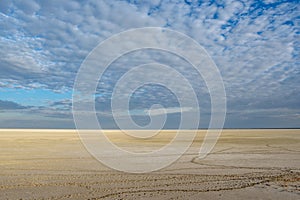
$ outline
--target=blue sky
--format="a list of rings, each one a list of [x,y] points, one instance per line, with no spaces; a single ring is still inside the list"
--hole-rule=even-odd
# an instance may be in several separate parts
[[[0,128],[74,128],[71,107],[72,90],[77,71],[85,57],[100,42],[115,34],[132,28],[149,27],[166,27],[186,34],[194,39],[205,48],[218,67],[223,79],[227,97],[227,112],[225,128],[259,128],[300,127],[300,78],[299,1],[195,1],[189,0],[167,1],[77,1],[73,0],[59,1],[55,0],[51,1],[19,0],[21,1],[0,1],[0,112]],[[146,124],[150,121],[144,111],[155,103],[159,103],[169,110],[166,128],[176,128],[180,115],[176,110],[178,103],[172,93],[165,88],[145,86],[134,94],[130,106],[133,118],[139,124]],[[111,92],[114,84],[123,71],[121,59],[112,64],[97,92],[96,103],[99,119],[105,128],[117,128],[111,116],[110,104]],[[174,61],[174,69],[179,70],[197,88],[201,118],[200,128],[207,127],[210,114],[209,96],[204,83],[193,76],[193,71],[183,63],[177,67]],[[175,60],[172,55],[161,54],[154,57],[156,62],[164,62],[165,57]],[[128,56],[134,58],[138,57],[145,62],[147,57],[137,53]],[[156,53],[150,51],[151,56]]]

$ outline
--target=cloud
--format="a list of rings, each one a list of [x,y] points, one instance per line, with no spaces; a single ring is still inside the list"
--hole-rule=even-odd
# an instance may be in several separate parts
[[[45,89],[63,93],[72,89],[77,71],[85,57],[100,42],[112,35],[131,28],[150,26],[167,27],[184,33],[193,38],[203,46],[215,61],[222,75],[226,89],[229,113],[243,112],[245,116],[249,115],[246,111],[252,110],[265,117],[274,116],[266,110],[275,110],[295,116],[299,107],[300,80],[299,59],[299,48],[297,24],[299,5],[297,1],[242,1],[232,0],[224,2],[214,1],[116,1],[50,1],[0,1],[0,55],[0,84],[0,88]],[[149,51],[144,54],[129,55],[113,65],[104,78],[102,87],[98,88],[97,100],[99,104],[98,112],[109,111],[111,92],[115,82],[130,66],[124,65],[129,64],[133,65],[151,61],[160,62],[171,65],[188,79],[196,90],[202,112],[209,113],[210,105],[208,91],[201,77],[190,68],[192,67],[173,56]],[[137,92],[133,99],[132,109],[145,110],[155,103],[161,103],[166,107],[177,107],[177,100],[170,94],[157,87],[151,90],[147,88]],[[1,101],[2,108],[18,109],[28,112],[34,112],[38,115],[47,115],[57,119],[70,118],[70,100],[62,100],[50,103],[38,111],[33,108],[29,108],[11,102]],[[45,98],[41,95],[35,98]]]
[[[178,113],[189,112],[193,110],[193,108],[189,107],[170,107],[168,108],[161,108],[145,109],[139,110],[137,109],[133,109],[128,112],[120,110],[121,111],[116,111],[115,116],[116,117],[121,117],[126,116],[129,114],[132,116],[150,116],[148,115],[154,116],[170,114]],[[108,113],[106,113],[106,115],[111,115]],[[99,114],[105,114],[100,112]]]
[[[6,101],[0,100],[0,109],[1,111],[6,110],[18,110],[28,108],[25,106],[23,106],[17,103],[10,101],[4,100]]]
[[[189,107],[180,107],[178,108],[175,107],[171,108],[164,108],[152,109],[148,111],[150,115],[154,115],[152,116],[158,115],[171,114],[176,113],[189,112],[193,110],[193,108]]]

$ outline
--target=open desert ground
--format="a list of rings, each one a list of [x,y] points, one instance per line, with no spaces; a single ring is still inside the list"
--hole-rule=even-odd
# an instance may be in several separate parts
[[[204,159],[198,159],[197,155],[205,134],[205,130],[199,130],[195,140],[187,152],[173,164],[161,170],[150,173],[135,174],[116,171],[103,165],[88,153],[75,130],[3,130],[0,133],[0,199],[281,199],[300,199],[300,130],[293,129],[243,130],[223,130],[221,136],[212,152]],[[152,139],[146,140],[139,140],[130,138],[119,131],[108,131],[104,132],[116,145],[129,151],[134,150],[146,151],[152,148],[160,148],[171,140],[175,133],[174,131],[162,131]]]

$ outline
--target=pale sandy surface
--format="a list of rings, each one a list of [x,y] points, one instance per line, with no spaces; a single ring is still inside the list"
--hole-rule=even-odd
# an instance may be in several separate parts
[[[75,131],[66,130],[62,131],[56,130],[0,130],[0,199],[281,199],[300,199],[300,130],[225,130],[211,154],[203,160],[197,159],[197,154],[203,138],[204,131],[200,131],[194,143],[187,153],[173,165],[154,173],[140,174],[130,174],[114,171],[104,166],[92,157],[85,149]],[[151,140],[143,142],[123,136],[118,132],[108,130],[107,134],[118,146],[131,151],[134,145],[145,151],[152,147],[159,148],[169,141],[175,133],[171,131],[163,132]]]

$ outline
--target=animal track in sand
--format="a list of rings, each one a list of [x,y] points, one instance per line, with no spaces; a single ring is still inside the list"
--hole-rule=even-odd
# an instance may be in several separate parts
[[[2,185],[1,190],[27,188],[25,189],[38,188],[42,189],[44,188],[62,186],[71,186],[77,188],[82,188],[81,192],[74,192],[70,194],[58,195],[54,195],[50,198],[53,199],[68,198],[70,196],[74,198],[82,196],[83,197],[89,196],[90,198],[101,199],[120,198],[138,196],[152,196],[168,194],[172,194],[187,193],[192,193],[241,189],[257,185],[261,185],[264,187],[270,187],[287,192],[299,193],[300,172],[273,170],[274,171],[227,175],[202,175],[188,174],[184,175],[172,174],[144,174],[136,175],[119,173],[121,174],[109,174],[109,176],[103,176],[103,174],[89,174],[75,175],[77,174],[61,175],[57,174],[50,177],[48,175],[31,178],[30,177],[24,178],[24,176],[21,184],[11,184],[4,186]],[[17,178],[17,176],[12,177]]]

